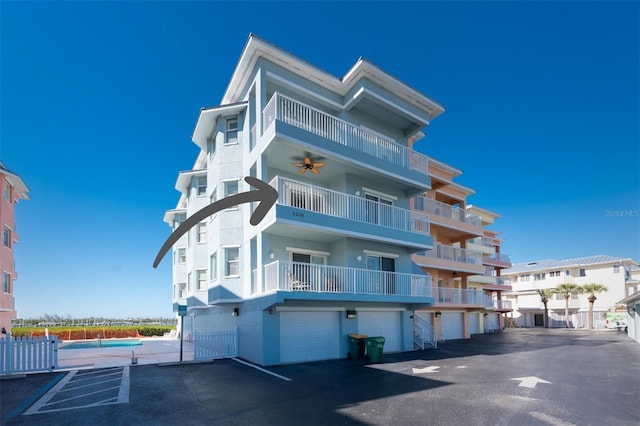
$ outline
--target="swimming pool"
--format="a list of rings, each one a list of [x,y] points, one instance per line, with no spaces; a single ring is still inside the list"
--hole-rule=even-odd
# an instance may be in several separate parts
[[[139,346],[143,343],[138,339],[100,339],[102,340],[79,341],[61,345],[59,349],[90,349],[94,348],[117,347]]]

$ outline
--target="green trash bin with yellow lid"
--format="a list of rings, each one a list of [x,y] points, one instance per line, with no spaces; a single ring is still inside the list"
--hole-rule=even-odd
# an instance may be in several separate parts
[[[369,336],[362,334],[349,334],[349,338],[350,350],[348,354],[348,359],[363,359],[365,355],[365,339]]]
[[[366,353],[366,359],[373,363],[381,363],[383,360],[383,350],[386,339],[380,336],[374,337],[369,337],[365,339]]]

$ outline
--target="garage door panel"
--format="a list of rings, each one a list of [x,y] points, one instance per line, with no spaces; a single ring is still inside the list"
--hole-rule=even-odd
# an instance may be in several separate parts
[[[443,312],[441,317],[442,331],[443,339],[447,340],[460,339],[464,339],[463,320],[463,312]]]
[[[367,335],[371,337],[378,336],[385,337],[384,352],[398,352],[402,350],[401,317],[401,313],[396,311],[373,312],[361,311],[358,314],[358,333]]]
[[[340,357],[340,343],[339,312],[280,312],[280,357],[282,363],[302,362],[329,359],[335,359]]]

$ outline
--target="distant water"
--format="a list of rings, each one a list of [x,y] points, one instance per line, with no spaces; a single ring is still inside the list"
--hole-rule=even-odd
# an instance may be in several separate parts
[[[139,346],[143,343],[138,339],[103,339],[99,341],[97,340],[86,341],[72,342],[67,344],[61,345],[59,349],[87,349],[103,347],[116,347]]]

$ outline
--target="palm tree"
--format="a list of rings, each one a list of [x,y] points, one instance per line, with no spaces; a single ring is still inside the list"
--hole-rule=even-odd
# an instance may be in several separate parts
[[[588,299],[589,303],[589,312],[588,323],[589,329],[593,329],[593,304],[597,298],[594,294],[608,291],[608,288],[606,286],[596,283],[589,283],[591,284],[586,284],[581,287],[585,293],[589,293]]]
[[[550,299],[555,293],[556,292],[552,289],[538,289],[537,291],[540,296],[541,300],[544,306],[544,327],[548,329],[548,309],[547,305]]]
[[[569,305],[569,301],[572,292],[583,293],[582,287],[576,284],[570,283],[563,283],[565,284],[560,284],[555,288],[555,293],[563,294],[565,301],[565,318],[566,328],[569,328],[569,319],[568,315]]]

